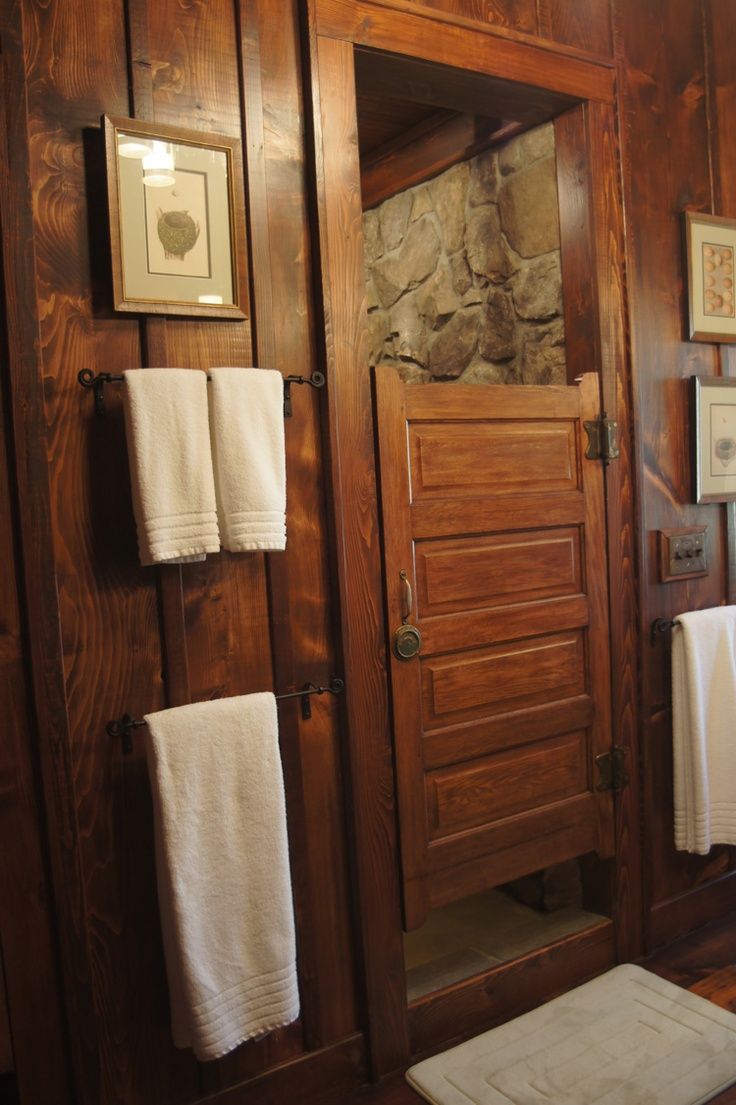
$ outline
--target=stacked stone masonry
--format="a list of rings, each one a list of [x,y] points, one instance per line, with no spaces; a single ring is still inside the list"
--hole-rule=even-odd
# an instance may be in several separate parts
[[[390,362],[408,382],[456,380],[466,383],[566,383],[554,135],[551,123],[454,166],[429,182],[397,194],[364,214],[364,226],[371,365]]]

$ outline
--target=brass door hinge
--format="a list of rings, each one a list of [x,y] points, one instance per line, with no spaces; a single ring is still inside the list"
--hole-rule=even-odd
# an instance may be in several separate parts
[[[596,789],[600,791],[611,790],[615,793],[620,792],[627,784],[629,780],[626,768],[626,749],[614,745],[609,753],[597,756],[595,761],[599,771],[600,778]]]
[[[588,444],[585,455],[587,459],[601,459],[606,464],[620,456],[620,451],[617,443],[618,425],[616,421],[608,419],[605,410],[597,420],[584,422],[584,427],[588,437]]]

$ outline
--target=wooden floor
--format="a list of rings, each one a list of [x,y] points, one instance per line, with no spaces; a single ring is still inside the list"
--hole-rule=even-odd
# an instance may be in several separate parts
[[[736,914],[732,914],[657,952],[642,962],[643,966],[657,974],[736,1013]],[[359,1097],[343,1105],[416,1105],[424,1099],[410,1089],[401,1075],[391,1078],[379,1087],[365,1088]],[[714,1105],[736,1105],[736,1085],[712,1100]]]

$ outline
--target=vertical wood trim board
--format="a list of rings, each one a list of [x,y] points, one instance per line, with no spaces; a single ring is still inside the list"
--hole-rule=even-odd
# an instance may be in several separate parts
[[[312,42],[312,82],[323,304],[328,375],[329,416],[343,653],[347,688],[345,705],[349,738],[349,760],[354,796],[355,859],[360,929],[362,938],[372,1070],[378,1076],[400,1066],[409,1058],[396,853],[392,772],[382,611],[382,595],[370,384],[367,368],[361,196],[355,113],[354,61],[352,43],[317,36]]]

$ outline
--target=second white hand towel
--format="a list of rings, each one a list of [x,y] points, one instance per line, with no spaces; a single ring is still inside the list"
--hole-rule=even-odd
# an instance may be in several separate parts
[[[222,1056],[244,1041],[294,1021],[299,1013],[295,940],[284,791],[279,749],[276,704],[273,694],[265,692],[164,710],[145,717],[150,730],[147,751],[153,797],[158,890],[175,1046],[192,1047],[198,1059],[209,1060]]]
[[[277,370],[244,368],[212,368],[211,373],[210,412],[218,507],[223,547],[232,552],[255,550],[283,550],[286,545],[285,509],[286,503],[285,443],[283,413],[283,378]]]
[[[736,605],[686,613],[677,617],[672,644],[672,679],[675,833],[675,848],[698,854],[706,854],[714,843],[736,844]]]
[[[134,511],[136,520],[140,560],[143,565],[201,560],[220,547],[209,430],[206,375],[201,371],[171,368],[125,371],[123,399]]]

